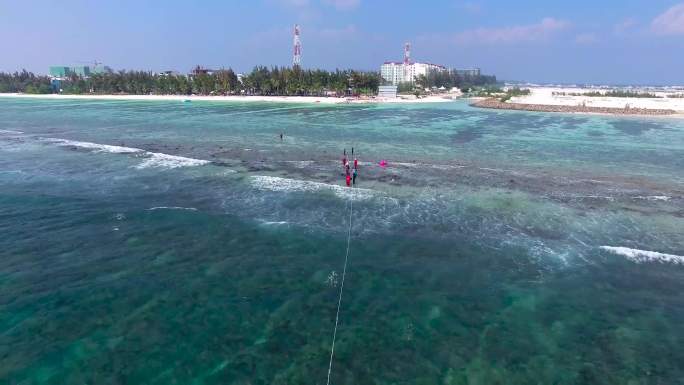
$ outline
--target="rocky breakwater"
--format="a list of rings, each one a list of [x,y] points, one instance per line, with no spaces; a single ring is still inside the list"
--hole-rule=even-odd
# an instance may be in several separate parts
[[[561,105],[549,105],[503,102],[497,99],[490,98],[477,101],[470,105],[474,107],[495,109],[518,110],[540,112],[582,113],[614,114],[617,115],[649,115],[653,116],[672,115],[678,113],[674,110],[670,109],[657,109],[635,108],[628,107],[624,108],[606,107],[598,107],[578,105],[577,106]]]

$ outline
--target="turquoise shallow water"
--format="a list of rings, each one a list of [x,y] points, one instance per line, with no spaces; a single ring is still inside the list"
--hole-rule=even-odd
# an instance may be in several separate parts
[[[13,384],[273,384],[325,384],[339,282],[345,250],[349,198],[354,200],[353,238],[331,383],[430,384],[556,383],[561,384],[678,384],[684,377],[684,295],[684,121],[473,110],[464,103],[382,106],[331,106],[278,104],[31,100],[0,98],[0,381]],[[342,185],[340,149],[353,147],[361,163],[358,189],[352,193]],[[386,170],[375,165],[379,159],[389,160]]]

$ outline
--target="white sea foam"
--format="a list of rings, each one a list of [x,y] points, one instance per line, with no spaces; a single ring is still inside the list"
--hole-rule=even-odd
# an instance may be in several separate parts
[[[629,248],[625,247],[601,246],[599,247],[602,249],[618,255],[624,256],[633,261],[638,263],[647,262],[655,262],[679,264],[684,264],[684,256],[675,255]]]
[[[0,130],[0,134],[23,134],[23,132],[22,131],[10,130]]]
[[[414,167],[418,167],[419,165],[420,164],[416,163],[398,162],[393,162],[390,164],[400,166],[412,168]]]
[[[671,197],[667,196],[636,196],[635,199],[641,199],[651,201],[667,201],[671,199]]]
[[[290,222],[284,221],[263,221],[262,224],[265,225],[285,225],[289,223]]]
[[[359,200],[370,199],[376,193],[374,190],[357,188],[350,188],[345,186],[328,184],[319,182],[292,179],[270,176],[251,176],[251,184],[256,188],[264,190],[290,192],[307,192],[330,191],[343,198],[351,198],[355,200]]]
[[[180,210],[197,211],[197,209],[192,207],[188,207],[170,206],[160,206],[156,207],[148,208],[147,211],[162,210],[164,209],[169,210]]]
[[[224,170],[215,174],[217,176],[226,176],[228,175],[237,173],[237,171],[235,170],[229,169],[225,169],[227,170]]]
[[[171,155],[160,153],[147,152],[148,157],[147,157],[135,168],[139,169],[152,168],[156,167],[163,168],[169,168],[188,167],[204,165],[210,163],[210,161],[203,160],[179,156]]]
[[[429,168],[441,170],[458,169],[463,168],[466,166],[456,165],[433,164],[427,163],[419,163],[397,162],[388,162],[388,166],[400,166],[408,168]],[[368,162],[359,162],[359,164],[364,165],[373,165],[376,163]]]
[[[575,196],[578,198],[600,199],[604,199],[612,202],[616,200],[614,199],[616,198],[608,196],[592,195],[587,195],[585,196]]]
[[[591,179],[579,179],[576,181],[583,182],[588,182],[600,184],[606,184],[610,182],[608,182],[599,180]]]
[[[430,165],[431,168],[442,170],[455,169],[465,168],[465,166],[457,165],[447,165],[433,164],[435,165]]]
[[[134,154],[144,160],[134,168],[141,169],[157,167],[160,168],[172,168],[198,166],[210,163],[210,161],[191,158],[161,153],[151,152],[136,148],[101,144],[96,143],[79,141],[51,138],[44,139],[44,141],[55,144],[59,146],[71,146],[91,150],[94,152],[102,152],[120,154]]]
[[[60,146],[70,146],[92,150],[95,152],[119,153],[123,154],[140,153],[145,153],[145,151],[140,149],[120,146],[108,145],[87,142],[67,140],[63,139],[48,138],[44,140],[47,142],[56,144]]]
[[[492,168],[480,167],[479,170],[490,171],[500,173],[504,173],[514,175],[525,176],[526,174],[517,171],[504,169]]]
[[[289,163],[293,165],[294,167],[302,169],[311,168],[312,165],[316,162],[308,160],[310,161],[285,161],[285,163]]]

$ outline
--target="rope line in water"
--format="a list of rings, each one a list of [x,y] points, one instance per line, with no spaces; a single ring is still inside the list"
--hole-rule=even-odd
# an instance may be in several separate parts
[[[350,194],[350,198],[349,203],[350,206],[349,223],[346,252],[341,283],[338,300],[337,311],[335,320],[335,324],[331,348],[331,352],[327,377],[327,385],[329,385],[330,381],[332,365],[334,355],[334,351],[340,311],[342,298],[347,267],[350,248],[350,244],[352,224],[353,204],[353,191],[354,187],[351,187],[352,194]]]

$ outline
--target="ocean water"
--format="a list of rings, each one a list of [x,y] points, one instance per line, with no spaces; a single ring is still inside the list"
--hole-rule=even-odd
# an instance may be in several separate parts
[[[325,384],[352,201],[353,207],[350,254],[331,378],[332,384],[684,384],[684,121],[477,110],[463,102],[391,106],[40,100],[0,98],[0,384]],[[341,165],[342,150],[353,148],[360,162],[357,189],[345,187]]]

